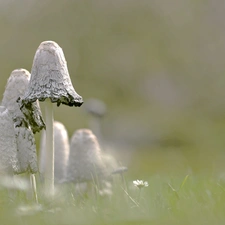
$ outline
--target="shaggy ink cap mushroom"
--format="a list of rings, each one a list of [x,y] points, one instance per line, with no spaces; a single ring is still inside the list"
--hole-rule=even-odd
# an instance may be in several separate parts
[[[9,111],[11,113],[16,125],[22,125],[22,123],[27,127],[30,125],[33,132],[34,133],[38,132],[45,127],[44,120],[43,122],[42,116],[39,105],[37,101],[31,103],[25,107],[21,107],[21,103],[20,98],[22,98],[23,97],[30,80],[30,74],[28,70],[20,68],[22,69],[17,69],[13,70],[7,82],[3,96],[2,103]]]
[[[57,103],[58,107],[61,103],[70,106],[81,106],[83,102],[82,97],[76,93],[72,84],[67,67],[67,63],[65,59],[64,54],[60,46],[56,42],[52,41],[45,41],[40,44],[37,50],[34,58],[31,73],[31,78],[29,83],[28,88],[24,96],[22,101],[25,105],[38,99],[40,101],[45,101],[46,97],[50,99],[52,103]]]
[[[25,94],[22,100],[22,109],[25,105],[25,108],[31,103],[36,101],[37,99],[40,101],[45,101],[46,132],[46,149],[45,176],[45,186],[46,194],[54,195],[54,144],[53,123],[54,119],[53,112],[53,107],[51,103],[57,103],[58,107],[61,103],[70,106],[81,106],[83,102],[82,97],[78,95],[75,91],[70,78],[68,70],[66,61],[62,50],[56,42],[50,41],[46,41],[41,43],[36,52],[34,58],[31,73],[31,78]]]
[[[17,168],[12,170],[16,174],[27,172],[35,173],[38,171],[37,160],[36,146],[34,136],[35,131],[39,131],[45,126],[41,116],[41,112],[39,106],[37,102],[30,103],[30,107],[33,108],[33,111],[28,111],[26,116],[20,109],[20,101],[17,101],[17,99],[23,96],[30,79],[30,74],[27,70],[23,69],[17,69],[13,71],[8,79],[3,97],[2,104],[8,111],[12,121],[13,127],[8,124],[8,128],[9,127],[15,139],[16,147],[16,152]]]
[[[68,161],[67,172],[67,181],[82,182],[92,181],[94,177],[95,178],[105,178],[107,175],[106,169],[102,158],[101,151],[98,141],[96,137],[91,130],[87,129],[80,129],[75,131],[71,139],[70,148],[70,152]]]

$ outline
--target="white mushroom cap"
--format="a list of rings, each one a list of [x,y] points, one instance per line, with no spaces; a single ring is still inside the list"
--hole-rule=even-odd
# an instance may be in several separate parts
[[[54,146],[55,150],[54,163],[54,175],[55,181],[56,183],[64,179],[65,179],[66,173],[66,169],[69,153],[69,140],[67,131],[65,127],[61,122],[55,121],[54,122]],[[41,138],[40,147],[40,152],[39,169],[41,174],[44,174],[45,169],[46,151],[46,147],[45,143],[46,135],[45,130],[42,134]]]
[[[63,51],[57,43],[52,41],[46,41],[41,43],[37,50],[35,55],[31,72],[31,79],[27,90],[24,96],[23,101],[25,105],[29,102],[33,102],[37,100],[44,101],[47,97],[53,102],[57,102],[58,107],[61,103],[70,106],[81,106],[83,102],[82,97],[78,95],[75,91],[70,78],[66,62]]]
[[[41,130],[41,129],[45,127],[39,106],[37,102],[35,102],[29,105],[28,107],[29,108],[23,107],[21,112],[20,106],[20,102],[17,100],[23,96],[30,80],[30,72],[24,69],[15,69],[17,70],[13,70],[8,80],[6,85],[4,95],[3,93],[2,105],[6,107],[10,112],[12,116],[16,123],[21,123],[21,121],[25,122],[28,127],[28,123],[30,125],[34,133]]]
[[[2,105],[4,105],[12,114],[17,116],[24,117],[22,112],[21,112],[18,104],[17,103],[18,98],[23,96],[24,94],[30,79],[30,74],[27,70],[23,69],[15,69],[17,70],[13,70],[10,76],[7,81],[4,94],[3,93]]]
[[[67,181],[82,182],[91,181],[94,179],[104,177],[106,176],[106,169],[101,156],[101,152],[99,144],[96,137],[91,130],[87,129],[80,129],[75,131],[71,139],[70,148],[70,152],[67,169]]]
[[[13,173],[14,171],[18,171],[17,149],[16,143],[16,139],[14,131],[14,125],[13,121],[12,116],[8,110],[3,106],[0,106],[0,173]]]

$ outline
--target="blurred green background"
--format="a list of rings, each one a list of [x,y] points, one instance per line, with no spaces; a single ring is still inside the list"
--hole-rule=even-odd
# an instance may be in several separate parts
[[[225,5],[223,1],[168,0],[111,0],[47,0],[43,1],[33,0],[0,0],[0,56],[1,74],[0,91],[2,96],[8,78],[12,70],[19,68],[31,69],[34,53],[41,42],[47,40],[54,40],[63,48],[72,81],[76,90],[85,100],[94,97],[103,100],[107,106],[107,113],[101,124],[105,140],[121,163],[129,166],[129,173],[136,178],[144,178],[152,174],[161,173],[190,173],[196,171],[223,174],[225,157],[224,153],[225,145],[225,70],[224,61],[225,57],[224,16]],[[68,130],[70,137],[77,128],[88,127],[89,117],[82,108],[70,108],[65,106],[55,107],[55,119],[64,123]]]

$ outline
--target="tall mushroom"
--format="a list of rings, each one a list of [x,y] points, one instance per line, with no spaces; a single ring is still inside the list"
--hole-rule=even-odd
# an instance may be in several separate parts
[[[19,166],[18,171],[13,171],[16,173],[22,173],[27,172],[36,173],[38,170],[37,161],[36,146],[33,132],[39,131],[41,129],[45,127],[43,120],[41,119],[38,123],[40,122],[41,126],[37,126],[33,124],[31,126],[30,122],[22,112],[21,112],[19,103],[17,102],[18,98],[21,98],[24,94],[30,79],[30,74],[27,70],[23,69],[17,69],[13,71],[8,79],[2,101],[2,105],[7,108],[14,122],[14,131],[16,139],[17,151],[17,155]],[[30,105],[38,110],[32,113],[39,114],[39,118],[41,118],[41,112],[36,101]]]
[[[31,103],[29,107],[33,109],[33,110],[25,115],[20,109],[20,103],[18,100],[24,95],[25,91],[30,79],[30,74],[27,70],[23,69],[17,69],[13,71],[8,79],[3,96],[2,104],[7,110],[13,122],[13,128],[10,128],[14,134],[15,141],[16,145],[16,166],[17,167],[13,166],[13,174],[19,174],[27,172],[30,173],[31,182],[35,197],[37,202],[36,189],[36,183],[34,175],[38,170],[37,159],[36,146],[34,137],[34,133],[40,130],[45,127],[39,107],[38,103],[36,102]],[[4,141],[7,143],[7,140]]]
[[[41,43],[36,52],[33,62],[31,73],[31,79],[25,94],[22,100],[22,105],[28,105],[32,102],[34,102],[38,99],[40,101],[45,101],[46,130],[46,160],[45,185],[46,189],[50,194],[54,194],[54,152],[53,129],[53,107],[51,103],[57,103],[58,107],[61,103],[70,106],[81,106],[83,102],[82,97],[78,95],[75,91],[70,78],[66,62],[63,51],[57,43],[52,41],[46,41]]]
[[[66,173],[66,169],[69,153],[69,140],[67,131],[65,127],[62,123],[58,121],[54,121],[54,142],[55,150],[54,171],[54,180],[55,184],[61,182],[64,178],[65,180]],[[44,176],[45,167],[46,155],[46,144],[45,146],[46,140],[46,134],[47,133],[43,132],[41,137],[40,144],[40,149],[39,168],[40,174]]]

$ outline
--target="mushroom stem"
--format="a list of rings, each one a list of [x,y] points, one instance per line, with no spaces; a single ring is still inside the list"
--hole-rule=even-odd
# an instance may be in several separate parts
[[[30,181],[33,192],[33,197],[36,203],[38,204],[37,190],[36,187],[36,179],[34,174],[30,174]]]
[[[54,121],[53,114],[53,106],[50,100],[51,99],[46,99],[45,103],[45,107],[46,127],[46,152],[45,171],[45,189],[48,194],[53,195],[54,193],[54,145],[53,126],[53,119]]]

